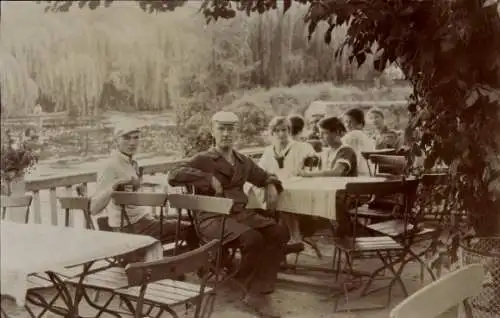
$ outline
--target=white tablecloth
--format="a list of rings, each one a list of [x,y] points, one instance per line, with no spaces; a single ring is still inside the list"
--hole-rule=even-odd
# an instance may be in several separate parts
[[[93,261],[124,254],[142,248],[147,248],[147,260],[157,260],[162,258],[162,247],[159,241],[149,236],[137,235],[72,228],[57,227],[48,225],[26,224],[21,224],[1,221],[0,225],[1,239],[1,294],[14,297],[20,306],[24,305],[26,294],[28,275],[47,271],[57,271],[69,266],[78,265]]]
[[[358,182],[380,182],[386,179],[378,177],[329,177],[307,178],[295,177],[283,181],[284,190],[280,195],[277,208],[280,211],[306,215],[319,216],[333,220],[336,220],[336,195],[338,190],[344,190],[347,183]],[[247,208],[263,208],[263,194],[261,190],[254,187],[247,187],[249,200]]]

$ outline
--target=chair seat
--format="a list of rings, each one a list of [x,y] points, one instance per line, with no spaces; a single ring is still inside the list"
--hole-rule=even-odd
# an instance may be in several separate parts
[[[200,289],[200,285],[168,279],[149,284],[144,298],[146,302],[151,302],[169,305],[173,305],[185,302],[198,296]],[[86,276],[83,281],[85,287],[109,291],[116,294],[129,297],[133,299],[139,297],[139,287],[128,287],[128,280],[124,268],[118,267],[114,267]],[[79,280],[78,277],[68,280],[69,283],[78,284]],[[204,292],[211,292],[212,288],[206,287]]]
[[[403,249],[403,246],[392,238],[388,236],[381,236],[377,237],[359,237],[354,239],[350,238],[335,238],[334,241],[335,246],[345,251],[358,251],[362,252],[383,251],[398,250]]]
[[[369,229],[387,236],[394,237],[402,236],[405,232],[405,223],[401,220],[390,220],[386,221],[372,224],[365,226]],[[413,224],[407,224],[406,229],[406,233],[411,232],[415,228]]]
[[[388,211],[373,209],[369,208],[368,205],[364,205],[357,208],[357,212],[353,209],[348,212],[352,215],[355,215],[356,212],[359,217],[377,218],[380,218],[387,219],[392,217],[392,214]]]
[[[195,284],[166,279],[148,285],[144,298],[146,302],[151,302],[159,304],[173,305],[183,303],[199,296],[200,286]],[[140,287],[131,287],[129,288],[122,288],[114,291],[116,294],[128,297],[132,299],[137,298],[139,294]],[[204,293],[208,293],[212,292],[212,288],[206,287]]]
[[[66,279],[78,278],[82,273],[83,271],[83,265],[78,265],[80,266],[76,266],[67,268],[60,269],[55,272],[58,275]],[[101,260],[94,262],[90,270],[97,270],[95,269],[110,267],[111,265],[109,261],[104,260]]]
[[[48,275],[46,278],[46,274],[35,274],[37,275],[32,275],[28,276],[27,283],[27,290],[32,290],[43,289],[53,287],[53,283],[49,280]]]
[[[128,283],[124,268],[120,267],[113,267],[108,269],[101,271],[88,275],[84,278],[83,283],[86,287],[98,289],[112,291],[117,289],[127,287]],[[78,284],[80,278],[76,277],[67,280],[68,283],[73,284]]]

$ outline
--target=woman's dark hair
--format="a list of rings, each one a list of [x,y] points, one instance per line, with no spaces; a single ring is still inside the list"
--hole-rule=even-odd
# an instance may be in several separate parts
[[[303,130],[305,126],[305,121],[303,117],[299,115],[292,115],[288,117],[288,119],[290,123],[291,128],[290,132],[292,136],[295,136],[301,133]]]
[[[344,125],[341,120],[337,117],[329,117],[322,119],[318,124],[319,127],[326,130],[330,132],[334,132],[340,135],[342,135],[346,133],[346,129]]]
[[[348,116],[354,121],[358,124],[364,127],[365,125],[365,119],[363,111],[357,108],[354,108],[349,110],[344,114],[347,116]]]
[[[34,129],[30,127],[28,128],[26,128],[24,134],[25,137],[29,137],[31,133],[35,132],[35,129]]]

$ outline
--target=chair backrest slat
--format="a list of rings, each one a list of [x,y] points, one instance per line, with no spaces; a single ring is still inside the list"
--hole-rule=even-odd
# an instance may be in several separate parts
[[[59,202],[62,209],[77,210],[89,210],[90,206],[90,199],[86,197],[74,197],[70,196],[72,197],[58,197]]]
[[[167,198],[167,194],[163,192],[131,192],[117,191],[112,193],[112,198],[115,204],[120,205],[144,206],[155,207],[162,207],[166,205]]]
[[[183,253],[177,256],[163,258],[162,260],[149,262],[141,262],[128,264],[125,269],[128,280],[129,286],[140,286],[144,284],[166,279],[177,279],[180,275],[195,272],[201,268],[207,269],[211,258],[218,252],[220,245],[220,240],[213,240],[194,250]]]
[[[209,212],[227,215],[229,214],[233,205],[233,200],[225,198],[215,197],[199,195],[183,194],[168,194],[168,201],[171,207],[173,208],[190,210],[191,211],[198,211]]]
[[[28,207],[30,206],[32,201],[32,196],[30,195],[18,196],[3,196],[2,194],[0,201],[1,208],[27,207]]]
[[[72,211],[77,210],[83,213],[86,228],[91,229],[95,228],[90,212],[90,205],[91,199],[88,197],[80,197],[69,196],[65,197],[57,197],[60,204],[61,208],[65,210],[65,226],[69,226],[69,213]]]
[[[390,180],[378,182],[367,182],[357,183],[355,182],[346,184],[346,193],[354,195],[376,195],[381,196],[395,194],[410,194],[415,192],[417,188],[419,180],[414,179],[410,179],[408,180]]]
[[[404,300],[391,311],[390,318],[416,318],[425,317],[429,318],[448,317],[452,317],[449,311],[454,309],[462,302],[468,298],[479,294],[485,275],[485,271],[483,265],[479,264],[473,264],[455,271],[428,285]]]
[[[376,166],[379,173],[384,173],[399,174],[403,174],[407,166],[407,161],[405,156],[395,155],[387,155],[373,154],[369,156],[370,161]]]
[[[395,155],[397,154],[397,150],[396,149],[388,148],[386,149],[380,149],[372,151],[362,151],[361,154],[364,158],[365,160],[370,158],[371,156],[376,155]]]
[[[16,210],[16,208],[26,208],[22,210],[25,213],[24,218],[24,223],[28,223],[29,221],[30,208],[32,200],[32,195],[12,196],[5,196],[1,195],[0,202],[2,213],[1,218],[6,220],[7,214],[7,209],[12,209]]]

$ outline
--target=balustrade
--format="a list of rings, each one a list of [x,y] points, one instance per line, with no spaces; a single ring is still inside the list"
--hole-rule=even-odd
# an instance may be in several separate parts
[[[57,199],[58,196],[77,196],[76,187],[79,185],[83,185],[89,193],[93,193],[97,176],[95,172],[87,172],[68,175],[61,175],[43,178],[29,179],[26,180],[26,190],[32,194],[33,198],[30,216],[30,223],[48,223],[54,225],[64,225],[63,218],[63,211],[59,206]],[[175,160],[159,163],[141,165],[144,175],[154,175],[159,174],[166,175],[174,167],[182,163],[185,159]],[[262,148],[256,148],[242,150],[242,152],[252,158],[257,159],[262,155]],[[83,226],[83,219],[70,219],[70,226]],[[152,191],[158,190],[153,187]]]

